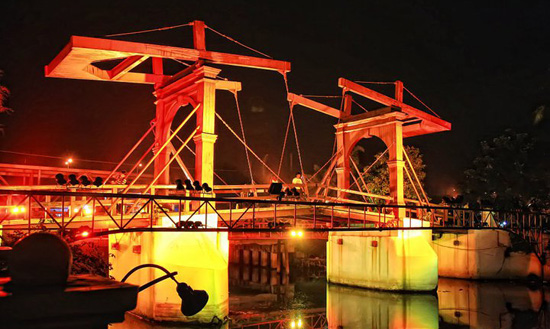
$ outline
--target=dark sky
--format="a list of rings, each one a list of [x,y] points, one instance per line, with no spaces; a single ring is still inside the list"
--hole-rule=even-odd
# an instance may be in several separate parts
[[[421,147],[428,167],[428,189],[436,195],[456,183],[476,152],[480,141],[510,127],[521,130],[528,126],[535,107],[549,101],[550,1],[386,1],[332,2],[329,6],[316,2],[300,3],[236,1],[41,1],[3,0],[0,24],[0,68],[6,72],[2,82],[13,91],[9,104],[16,113],[1,118],[5,126],[5,135],[0,138],[0,149],[53,156],[74,156],[84,168],[102,165],[83,160],[118,161],[146,129],[154,114],[152,86],[76,80],[45,79],[43,69],[68,41],[71,35],[97,36],[180,24],[199,19],[216,29],[275,58],[292,62],[293,68],[288,78],[291,91],[300,94],[338,95],[337,79],[342,76],[352,80],[384,81],[403,80],[405,85],[453,125],[453,131],[409,139],[405,143]],[[288,112],[283,81],[278,73],[220,66],[223,77],[244,82],[240,98],[248,138],[252,147],[273,166],[277,166]],[[296,112],[298,132],[307,173],[316,164],[322,164],[331,156],[334,119],[300,107]],[[231,170],[240,167],[245,153],[219,123],[220,141],[217,145],[216,165],[224,176],[241,175]],[[126,40],[182,46],[191,46],[191,28],[119,38]],[[231,95],[219,94],[218,111],[237,129],[236,108]],[[207,47],[213,50],[254,54],[208,32]],[[0,153],[0,161],[19,161],[34,164],[61,164],[62,160]],[[363,141],[369,160],[380,148],[380,141]]]

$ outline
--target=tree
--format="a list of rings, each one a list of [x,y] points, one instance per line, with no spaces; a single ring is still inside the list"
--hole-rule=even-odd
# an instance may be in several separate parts
[[[10,113],[14,111],[11,108],[7,107],[7,99],[9,98],[10,94],[10,90],[5,86],[0,84],[0,113]],[[0,82],[2,78],[4,74],[4,73],[1,69],[0,72]]]
[[[467,201],[472,202],[482,202],[503,209],[511,209],[521,207],[525,207],[536,204],[540,206],[548,203],[548,170],[539,164],[543,161],[538,150],[541,146],[529,133],[518,133],[509,129],[499,136],[482,142],[479,154],[474,159],[471,167],[465,171],[462,187]]]
[[[382,156],[382,152],[375,155],[374,160],[380,158],[363,177],[370,193],[381,195],[389,195],[389,171],[387,163],[389,158],[388,152]],[[418,148],[411,146],[405,146],[406,151],[418,178],[423,188],[424,188],[424,180],[426,176],[425,170],[426,166],[423,161],[423,157]],[[404,194],[405,198],[414,199],[418,199],[417,195],[410,181],[404,172]],[[368,167],[368,165],[363,167],[362,171],[364,172]],[[421,193],[416,182],[415,182],[418,192]],[[414,181],[414,175],[411,171],[411,177]],[[407,163],[407,168],[409,168]]]

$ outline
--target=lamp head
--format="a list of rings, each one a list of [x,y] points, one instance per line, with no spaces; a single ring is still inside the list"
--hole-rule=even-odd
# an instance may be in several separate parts
[[[209,297],[207,292],[203,290],[193,290],[188,284],[181,282],[177,286],[177,292],[182,300],[181,308],[181,312],[186,316],[191,316],[196,314],[204,308],[208,301]]]

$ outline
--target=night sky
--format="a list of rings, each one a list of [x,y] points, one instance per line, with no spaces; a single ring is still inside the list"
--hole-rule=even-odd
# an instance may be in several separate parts
[[[109,164],[84,160],[119,161],[148,126],[154,115],[153,86],[132,84],[45,78],[43,69],[67,43],[71,35],[96,36],[181,24],[198,19],[217,30],[278,59],[290,61],[292,65],[289,81],[290,91],[299,94],[340,95],[336,80],[341,76],[351,80],[384,81],[400,80],[444,119],[453,123],[453,131],[407,139],[404,143],[421,148],[427,167],[429,192],[440,195],[456,184],[478,150],[480,141],[511,127],[519,131],[529,128],[534,108],[550,102],[550,41],[550,1],[499,1],[494,3],[475,1],[387,1],[333,2],[328,6],[320,2],[262,4],[251,1],[57,1],[4,0],[1,5],[0,34],[0,68],[6,73],[2,81],[13,92],[8,105],[16,111],[11,115],[1,115],[0,120],[5,126],[5,134],[0,139],[0,150],[64,157],[73,156],[81,167],[110,168]],[[251,147],[273,167],[277,168],[288,112],[282,75],[274,72],[224,66],[217,66],[222,69],[221,76],[244,83],[240,101],[246,131]],[[314,164],[322,165],[331,156],[335,119],[304,108],[296,108],[297,127],[306,172],[311,173]],[[216,165],[221,175],[231,181],[247,179],[242,148],[219,122],[219,141],[216,147]],[[117,39],[190,47],[192,42],[191,27],[186,27],[169,31],[123,37]],[[251,55],[255,54],[207,31],[207,49]],[[16,155],[0,151],[0,161],[34,164],[62,165],[63,159]],[[238,130],[235,104],[231,94],[219,92],[217,110]],[[381,141],[365,140],[360,143],[367,149],[362,162],[367,164],[374,154],[382,149]],[[286,157],[284,171],[287,178],[297,167],[297,157],[293,146],[293,169]],[[337,107],[339,101],[334,99],[317,99]],[[174,71],[184,68],[173,63],[167,66]],[[258,171],[257,180],[264,182],[267,178]],[[404,100],[419,107],[410,97]],[[365,107],[373,105],[361,100]]]

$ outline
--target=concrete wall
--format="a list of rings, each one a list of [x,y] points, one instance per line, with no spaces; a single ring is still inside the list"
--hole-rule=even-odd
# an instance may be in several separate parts
[[[181,301],[176,291],[176,284],[171,280],[166,280],[140,293],[138,297],[138,304],[134,312],[142,316],[159,321],[176,321],[209,323],[215,315],[221,319],[228,315],[228,241],[227,233],[200,232],[187,232],[183,233],[167,232],[146,232],[109,235],[110,251],[115,257],[111,259],[113,269],[110,274],[116,279],[120,280],[129,270],[138,265],[148,263],[161,265],[170,271],[178,271],[177,280],[188,283],[192,288],[207,291],[209,295],[209,301],[205,308],[196,315],[188,318],[182,315],[180,309]],[[165,273],[156,269],[142,269],[134,273],[127,282],[141,285],[161,276]],[[215,219],[209,216],[208,223],[216,223]],[[117,249],[113,248],[114,243],[118,243]]]
[[[372,232],[330,232],[327,244],[327,278],[329,282],[360,287],[386,290],[409,291],[430,291],[436,289],[438,277],[438,263],[437,256],[430,245],[431,230],[406,232],[400,231]]]
[[[345,328],[376,328],[380,329],[391,328],[395,329],[412,328],[439,328],[438,307],[436,296],[431,294],[403,294],[352,288],[329,284],[327,290],[327,317],[330,329]]]
[[[531,275],[541,276],[541,264],[534,253],[516,252],[506,252],[512,245],[509,232],[500,230],[470,230],[466,232],[434,234],[434,238],[431,243],[439,259],[439,276],[446,277],[468,279],[524,279]]]

